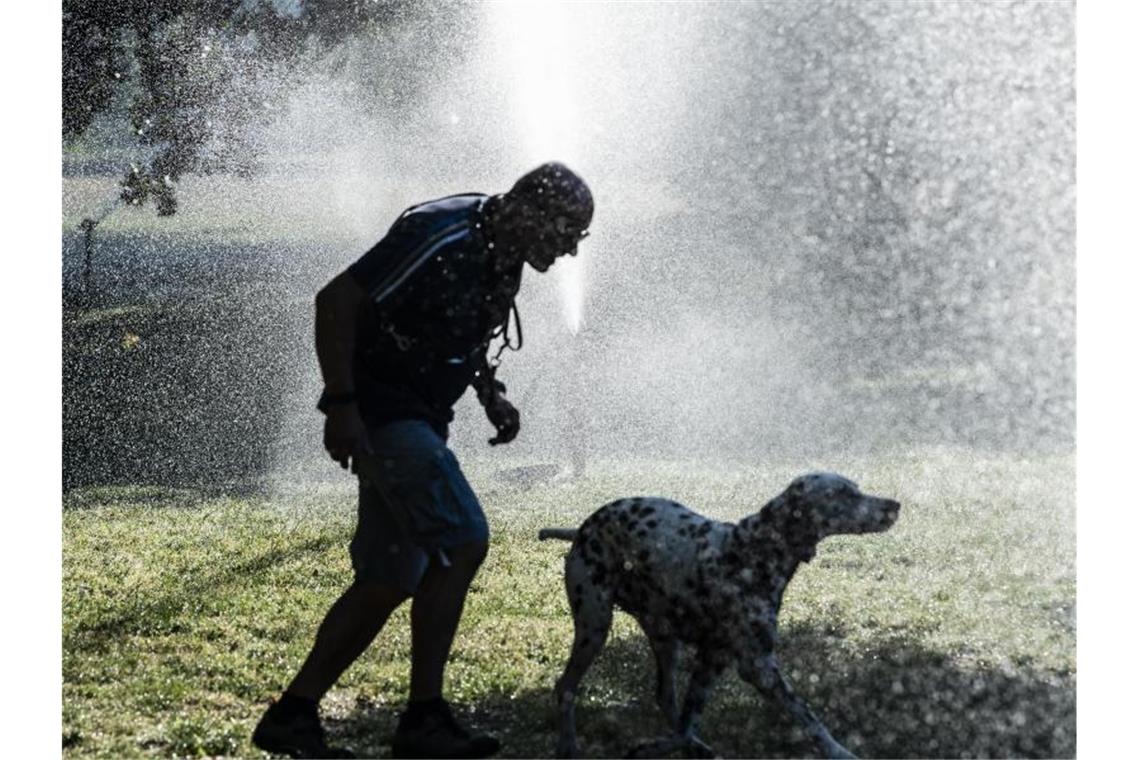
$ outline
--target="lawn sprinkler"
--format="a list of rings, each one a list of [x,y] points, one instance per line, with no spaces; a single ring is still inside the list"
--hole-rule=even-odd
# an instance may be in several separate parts
[[[83,248],[84,246],[84,253],[83,292],[85,296],[90,296],[91,292],[92,253],[94,242],[94,230],[98,223],[95,219],[88,217],[81,221],[79,228],[83,233],[84,237]]]
[[[93,256],[95,241],[94,234],[95,228],[123,203],[127,200],[121,195],[105,203],[94,215],[84,218],[80,223],[78,228],[83,234],[84,267],[83,274],[83,286],[82,290],[85,297],[89,299],[93,296],[92,282],[93,272]]]
[[[140,206],[149,199],[155,200],[158,216],[172,216],[177,210],[177,201],[174,191],[174,183],[169,174],[159,178],[143,171],[136,165],[132,164],[130,169],[120,183],[121,189],[117,196],[105,204],[92,216],[84,218],[80,223],[79,228],[84,234],[84,258],[83,291],[86,297],[92,296],[93,292],[91,287],[93,263],[94,235],[95,228],[121,205]]]

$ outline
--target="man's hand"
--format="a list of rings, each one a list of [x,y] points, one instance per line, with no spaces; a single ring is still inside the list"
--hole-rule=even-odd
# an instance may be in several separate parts
[[[331,457],[340,464],[342,468],[348,469],[352,460],[360,453],[372,454],[366,427],[361,417],[357,403],[334,404],[329,408],[325,423],[324,434],[324,445]]]
[[[520,419],[518,410],[504,397],[497,392],[485,407],[486,415],[498,432],[495,437],[488,439],[489,444],[496,445],[510,442],[518,435],[520,428]]]
[[[520,427],[519,412],[504,396],[507,389],[505,384],[496,378],[497,367],[491,367],[484,356],[478,356],[477,361],[477,371],[473,382],[479,402],[484,408],[488,418],[497,430],[496,436],[487,440],[489,444],[494,445],[511,442],[518,435]]]

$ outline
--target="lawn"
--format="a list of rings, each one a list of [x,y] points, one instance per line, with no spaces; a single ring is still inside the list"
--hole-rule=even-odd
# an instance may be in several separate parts
[[[790,681],[849,749],[866,756],[1073,756],[1075,751],[1075,550],[1072,456],[940,449],[828,463],[875,493],[893,496],[905,504],[900,521],[888,534],[828,539],[790,585],[782,614],[780,652]],[[351,577],[346,548],[353,523],[354,498],[348,486],[292,483],[249,498],[147,487],[70,490],[64,501],[63,747],[66,757],[260,756],[247,739],[261,710],[285,683],[306,652],[321,614]],[[758,508],[809,463],[783,462],[754,467],[629,461],[593,463],[583,478],[522,486],[503,478],[504,461],[472,461],[468,471],[487,508],[494,534],[491,553],[472,591],[448,670],[447,693],[467,721],[499,733],[505,756],[531,757],[551,754],[557,726],[551,689],[568,651],[573,632],[561,583],[562,544],[535,541],[538,526],[571,526],[610,498],[641,493],[671,496],[722,519],[736,519]],[[578,712],[583,753],[615,757],[664,728],[653,701],[650,654],[632,619],[619,613],[607,647],[586,680]],[[384,756],[406,689],[410,640],[405,607],[326,699],[323,708],[332,735],[364,756]],[[813,756],[814,748],[788,719],[730,674],[723,679],[705,713],[702,736],[725,757]]]

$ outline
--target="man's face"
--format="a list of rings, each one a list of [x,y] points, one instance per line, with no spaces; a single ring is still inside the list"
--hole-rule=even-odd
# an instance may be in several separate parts
[[[573,209],[561,208],[555,204],[543,206],[529,200],[516,200],[505,208],[497,238],[508,250],[519,253],[523,259],[539,272],[546,272],[558,257],[565,254],[576,254],[578,243],[589,233],[581,226],[580,215],[575,214]]]

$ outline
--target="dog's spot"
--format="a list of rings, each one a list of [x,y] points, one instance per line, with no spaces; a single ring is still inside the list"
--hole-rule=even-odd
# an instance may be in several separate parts
[[[750,626],[752,635],[755,639],[764,653],[771,652],[775,647],[775,641],[769,629],[769,626],[760,621],[754,621]]]

